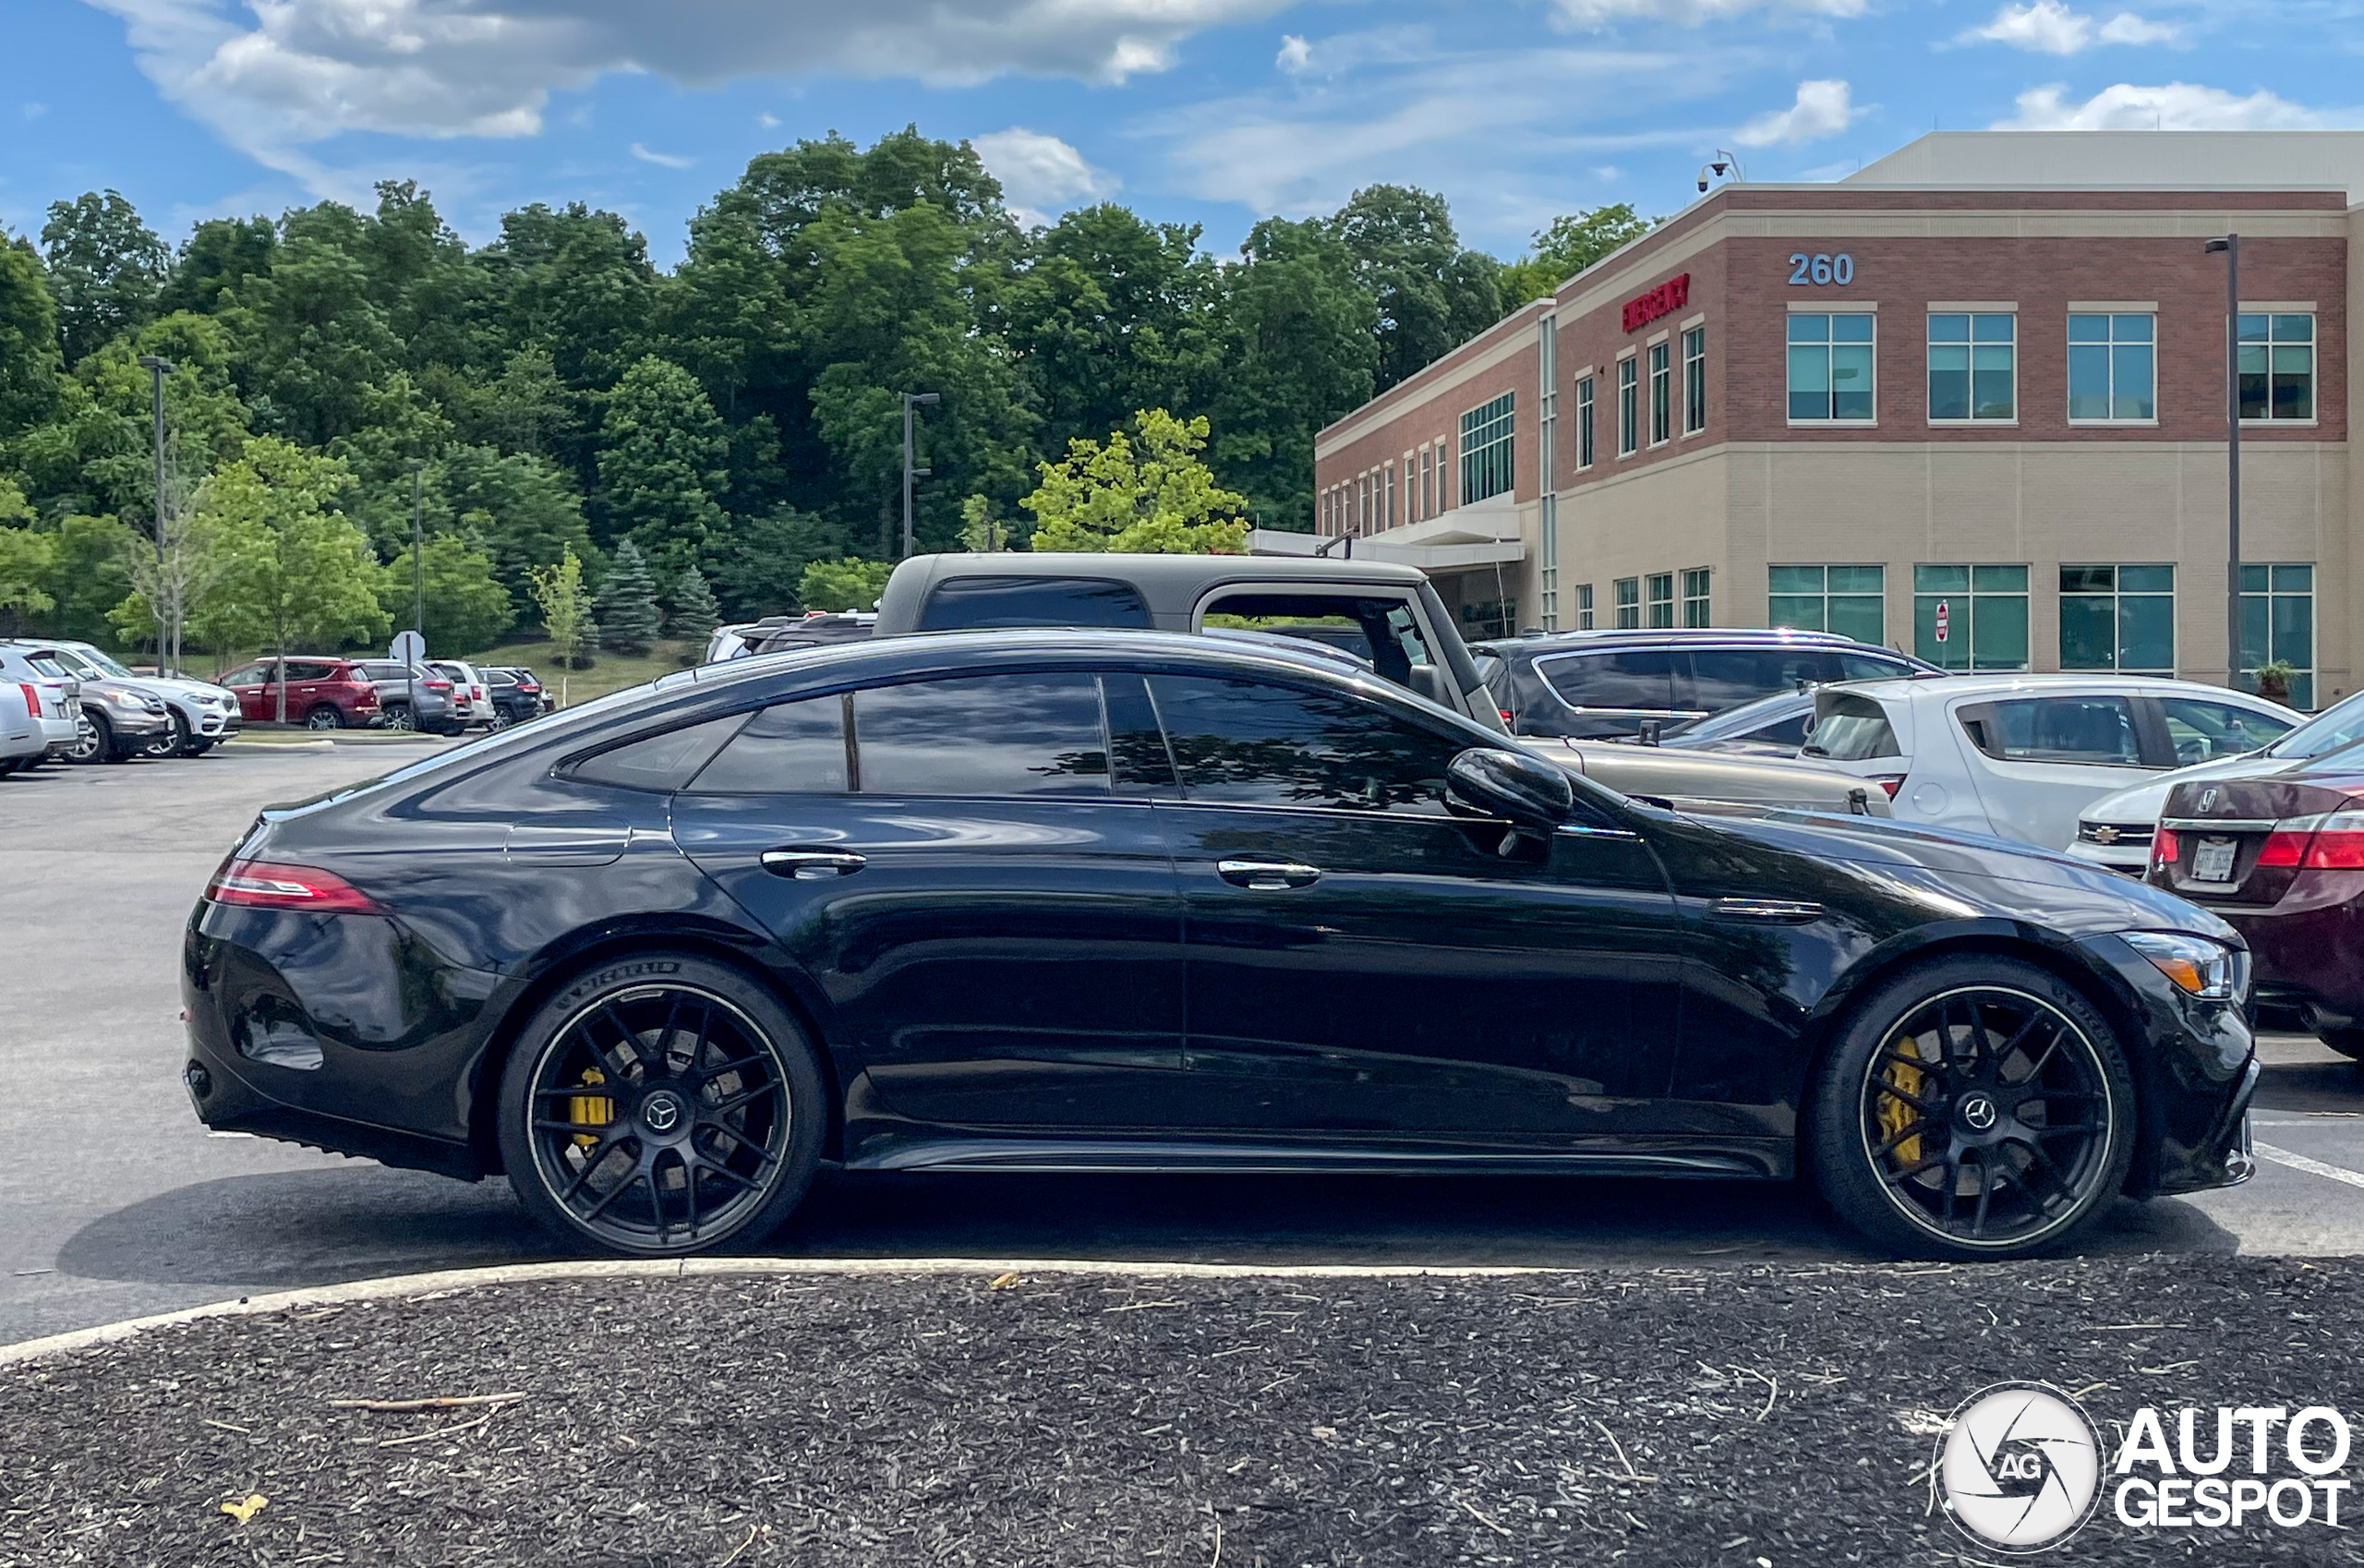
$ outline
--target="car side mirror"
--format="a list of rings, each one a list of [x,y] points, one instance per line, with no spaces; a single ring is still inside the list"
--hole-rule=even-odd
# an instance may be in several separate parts
[[[1574,790],[1566,772],[1538,758],[1504,749],[1477,746],[1459,753],[1446,769],[1449,796],[1481,814],[1505,818],[1521,827],[1548,831],[1567,820],[1574,812]]]

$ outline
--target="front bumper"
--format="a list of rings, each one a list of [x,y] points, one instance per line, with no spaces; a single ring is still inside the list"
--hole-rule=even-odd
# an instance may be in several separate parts
[[[2239,1184],[2253,1174],[2246,1114],[2261,1075],[2244,1000],[2204,1000],[2183,992],[2123,940],[2112,935],[2089,938],[2080,945],[2116,980],[2117,1023],[2125,1040],[2137,1087],[2139,1112],[2137,1155],[2126,1188],[2135,1198],[2173,1195]]]
[[[172,732],[171,718],[167,711],[129,710],[108,705],[101,710],[117,737],[125,740],[150,741],[161,738]]]
[[[2149,861],[2148,844],[2103,846],[2081,839],[2070,844],[2065,851],[2070,857],[2089,863],[2138,877],[2147,874]]]

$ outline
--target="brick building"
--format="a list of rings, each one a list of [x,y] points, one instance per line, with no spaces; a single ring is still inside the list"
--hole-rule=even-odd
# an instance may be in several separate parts
[[[1473,633],[1511,628],[1788,624],[1840,630],[1963,669],[2105,669],[2224,679],[2226,638],[2225,260],[2202,244],[2230,231],[2240,236],[2244,666],[2281,657],[2301,671],[2293,696],[2317,706],[2353,691],[2364,581],[2348,558],[2364,526],[2364,488],[2350,483],[2346,387],[2364,254],[2364,136],[2355,133],[1951,134],[1929,136],[1838,185],[1728,185],[1321,433],[1316,460],[1318,532],[1355,537],[1354,550],[1424,565]],[[1302,551],[1320,540],[1260,532],[1255,548]]]

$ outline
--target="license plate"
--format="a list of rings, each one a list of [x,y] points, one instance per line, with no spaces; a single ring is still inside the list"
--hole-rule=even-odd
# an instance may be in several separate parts
[[[2221,838],[2203,841],[2197,847],[2193,858],[2191,874],[2193,880],[2204,882],[2226,882],[2231,881],[2237,846],[2233,840]]]

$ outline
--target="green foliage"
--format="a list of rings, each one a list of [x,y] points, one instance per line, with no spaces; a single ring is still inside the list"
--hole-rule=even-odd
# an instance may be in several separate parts
[[[196,521],[206,549],[220,555],[223,568],[188,618],[191,633],[212,647],[257,647],[278,656],[307,643],[323,648],[383,640],[392,622],[377,597],[381,573],[365,536],[338,508],[354,481],[345,464],[273,438],[259,438],[207,480],[196,501]]]
[[[991,499],[982,495],[971,495],[962,504],[959,539],[963,549],[973,553],[993,553],[1015,550],[1024,547],[1024,539],[1008,521],[1000,518]]]
[[[1038,518],[1031,546],[1040,550],[1216,554],[1240,553],[1246,542],[1245,497],[1219,487],[1199,454],[1206,443],[1210,425],[1204,416],[1182,422],[1162,409],[1143,409],[1136,416],[1137,438],[1115,430],[1104,443],[1082,439],[1072,440],[1065,461],[1041,464],[1041,485],[1021,502]]]
[[[55,407],[62,368],[54,306],[42,265],[30,242],[0,232],[0,440],[48,417]]]
[[[893,563],[848,556],[834,561],[815,561],[805,567],[799,581],[798,597],[806,609],[842,611],[851,610],[867,611],[874,609],[893,570]]]
[[[703,642],[722,623],[719,606],[703,573],[694,564],[680,575],[669,593],[664,634],[675,638]]]
[[[75,365],[122,332],[134,330],[153,317],[170,258],[168,247],[141,221],[132,204],[113,189],[51,204],[42,237],[58,318],[60,343],[66,363]]]
[[[618,543],[593,606],[598,626],[601,647],[622,654],[643,654],[658,635],[664,620],[648,564],[633,538],[627,537]]]
[[[572,547],[567,547],[557,563],[535,568],[531,573],[530,592],[545,633],[562,669],[580,669],[587,666],[585,651],[599,631],[593,618],[590,594],[585,584],[582,562]]]
[[[730,535],[715,551],[710,579],[728,615],[737,621],[786,612],[801,606],[799,584],[806,566],[816,561],[838,558],[848,554],[848,529],[831,520],[784,506],[763,515],[736,519]]]
[[[234,294],[251,278],[268,273],[278,244],[278,232],[269,219],[259,216],[246,220],[217,219],[199,222],[181,247],[156,305],[162,313],[180,311],[210,315],[221,310],[225,294]]]
[[[47,611],[34,618],[34,625],[48,634],[107,645],[119,640],[111,614],[132,591],[125,562],[131,549],[152,549],[151,545],[114,516],[69,513],[58,519],[53,534],[54,560],[44,587],[54,603]],[[143,601],[133,624],[135,637],[151,636],[155,627]]]
[[[600,484],[598,509],[609,541],[629,537],[663,570],[675,573],[698,561],[724,519],[717,497],[728,481],[724,463],[729,443],[721,421],[696,380],[678,366],[650,355],[629,369],[608,400],[598,466]]]
[[[379,602],[395,627],[411,626],[415,603],[424,603],[424,634],[430,652],[464,656],[491,646],[514,622],[517,615],[507,589],[494,577],[491,559],[463,537],[447,534],[428,538],[420,554],[420,597],[415,600],[412,553],[407,545],[383,570],[377,589]]]
[[[1357,191],[1330,224],[1351,259],[1355,277],[1377,306],[1380,356],[1375,389],[1385,391],[1496,321],[1502,313],[1497,281],[1501,265],[1490,257],[1461,247],[1442,197],[1405,187],[1380,185]]]
[[[1666,220],[1643,219],[1629,203],[1619,203],[1556,217],[1545,229],[1535,232],[1529,252],[1502,271],[1502,303],[1505,311],[1554,294],[1561,284]]]
[[[460,531],[490,555],[495,578],[503,585],[521,615],[531,606],[531,571],[537,565],[557,561],[569,549],[584,562],[596,560],[579,499],[564,473],[546,458],[533,453],[503,454],[490,446],[452,446],[425,472],[425,525],[439,532]],[[407,539],[407,517],[403,518],[403,538]]]
[[[54,607],[54,601],[46,586],[55,566],[57,551],[54,537],[31,528],[32,513],[15,485],[0,478],[0,622],[12,623]]]

